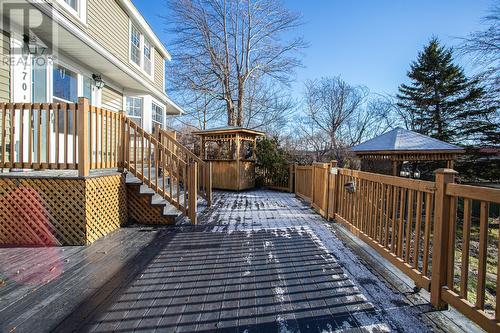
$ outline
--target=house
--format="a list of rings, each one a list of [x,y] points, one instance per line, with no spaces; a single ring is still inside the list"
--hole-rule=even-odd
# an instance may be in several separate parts
[[[68,0],[36,1],[6,0],[1,3],[0,49],[2,60],[0,67],[0,102],[27,103],[46,103],[59,102],[76,103],[79,96],[87,97],[91,105],[114,111],[123,110],[145,130],[151,132],[154,124],[164,125],[167,115],[179,115],[182,111],[165,93],[165,63],[171,59],[170,54],[130,0]]]
[[[0,244],[61,245],[88,244],[129,222],[165,224],[176,223],[179,217],[186,216],[196,224],[198,199],[203,197],[209,206],[211,199],[210,167],[177,141],[169,132],[159,129],[164,126],[167,118],[183,112],[165,93],[165,63],[171,59],[169,53],[130,0],[1,0],[0,5],[1,59],[0,65]]]

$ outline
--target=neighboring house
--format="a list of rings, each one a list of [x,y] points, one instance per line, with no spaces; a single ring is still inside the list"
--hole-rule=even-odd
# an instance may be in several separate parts
[[[183,112],[165,93],[165,62],[170,60],[169,53],[130,0],[13,0],[3,0],[1,4],[0,49],[2,56],[0,67],[0,102],[27,103],[63,102],[76,103],[79,96],[87,97],[92,105],[115,111],[123,110],[146,130],[151,131],[155,123],[164,126],[167,115],[177,115]]]

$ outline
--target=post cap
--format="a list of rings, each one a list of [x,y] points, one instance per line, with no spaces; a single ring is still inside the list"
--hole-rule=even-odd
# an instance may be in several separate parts
[[[441,168],[434,171],[435,174],[451,174],[455,175],[459,173],[453,169],[445,168]]]

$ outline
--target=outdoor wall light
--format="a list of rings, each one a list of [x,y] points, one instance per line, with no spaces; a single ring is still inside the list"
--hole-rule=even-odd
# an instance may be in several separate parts
[[[356,191],[356,187],[354,182],[349,182],[345,184],[344,185],[345,190],[349,193],[354,193]]]
[[[102,79],[101,75],[96,74],[92,74],[92,78],[94,81],[95,86],[97,89],[101,89],[105,86],[105,82]]]
[[[418,169],[417,167],[417,170],[414,172],[413,177],[413,178],[418,179],[420,179],[421,175],[421,173]]]

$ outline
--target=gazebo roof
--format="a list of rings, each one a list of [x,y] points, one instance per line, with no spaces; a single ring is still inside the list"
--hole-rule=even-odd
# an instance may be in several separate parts
[[[416,154],[420,153],[425,154],[444,154],[448,153],[453,154],[462,153],[465,151],[461,147],[438,140],[431,137],[398,127],[386,133],[372,139],[364,142],[351,148],[352,151],[359,155],[368,154],[392,154],[411,153]]]
[[[244,127],[230,126],[225,126],[223,127],[219,127],[206,130],[198,131],[193,132],[193,134],[203,136],[208,135],[231,134],[244,134],[258,136],[262,136],[266,134],[263,132],[245,128]]]

